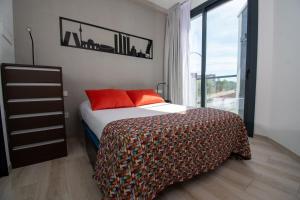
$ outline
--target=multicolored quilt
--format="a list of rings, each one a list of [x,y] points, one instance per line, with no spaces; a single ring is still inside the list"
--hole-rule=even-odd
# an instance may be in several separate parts
[[[136,118],[120,120],[112,122],[105,127],[100,142],[100,146],[97,157],[95,178],[104,194],[105,199],[152,199],[156,197],[157,193],[161,191],[166,187],[174,183],[184,181],[189,179],[196,175],[202,174],[214,169],[219,166],[233,154],[238,155],[244,159],[251,159],[250,148],[246,130],[243,122],[239,116],[233,113],[209,108],[189,109],[183,113],[168,114],[150,117]]]

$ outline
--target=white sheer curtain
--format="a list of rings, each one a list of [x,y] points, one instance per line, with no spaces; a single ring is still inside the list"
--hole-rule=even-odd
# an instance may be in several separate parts
[[[189,105],[189,82],[190,77],[189,68],[189,41],[190,19],[191,2],[188,0],[181,4],[179,3],[172,7],[168,12],[166,27],[165,47],[164,70],[164,79],[168,84],[168,91],[167,96],[172,102],[176,104]]]

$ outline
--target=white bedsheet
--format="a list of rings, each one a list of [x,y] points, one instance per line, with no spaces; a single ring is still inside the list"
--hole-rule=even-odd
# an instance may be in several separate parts
[[[86,122],[89,127],[96,135],[100,139],[103,130],[105,126],[109,123],[117,120],[124,119],[142,117],[161,115],[170,113],[183,112],[191,108],[189,107],[166,103],[161,103],[153,104],[137,107],[126,108],[110,109],[92,111],[89,101],[88,100],[83,102],[80,106],[80,110],[82,119]]]

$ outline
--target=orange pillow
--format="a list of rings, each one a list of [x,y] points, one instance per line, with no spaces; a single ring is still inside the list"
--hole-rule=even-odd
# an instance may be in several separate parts
[[[132,101],[136,106],[140,106],[145,105],[156,103],[163,103],[165,102],[163,98],[152,89],[147,89],[143,90],[131,90],[127,91],[128,96],[130,97]]]
[[[102,90],[87,90],[85,91],[89,99],[91,106],[92,110],[97,110],[114,108],[133,107],[135,106],[127,94],[126,91],[122,90],[110,89],[104,89]]]

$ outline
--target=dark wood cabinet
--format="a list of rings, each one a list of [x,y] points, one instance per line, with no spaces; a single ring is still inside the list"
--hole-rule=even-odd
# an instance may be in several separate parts
[[[5,176],[9,175],[8,174],[8,169],[6,157],[6,152],[3,132],[1,113],[1,109],[0,112],[0,177]]]
[[[67,151],[65,127],[63,92],[62,73],[62,67],[44,66],[36,66],[16,64],[8,64],[6,63],[1,65],[2,84],[5,110],[11,162],[13,168],[19,167],[65,156],[67,155]]]

